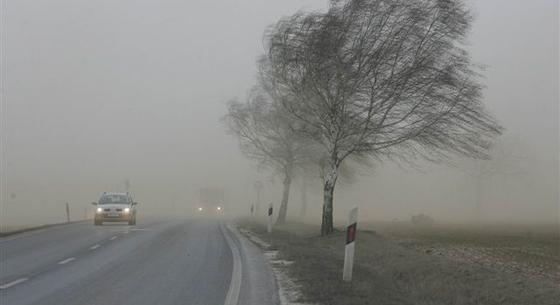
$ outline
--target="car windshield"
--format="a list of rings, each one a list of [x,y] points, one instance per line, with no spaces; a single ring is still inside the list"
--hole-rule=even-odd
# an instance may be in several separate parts
[[[126,195],[106,195],[102,197],[101,197],[99,201],[99,204],[107,204],[122,203],[126,203],[128,202],[127,197]]]

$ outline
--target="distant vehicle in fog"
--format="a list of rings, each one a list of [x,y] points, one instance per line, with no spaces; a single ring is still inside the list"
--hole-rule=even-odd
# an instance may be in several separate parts
[[[138,203],[134,201],[130,193],[103,193],[98,202],[94,202],[91,204],[96,206],[94,219],[94,223],[96,226],[101,225],[105,222],[128,222],[129,225],[136,225],[136,217],[137,211],[136,207]]]
[[[213,215],[219,215],[223,213],[225,208],[224,204],[225,202],[225,194],[222,188],[218,188],[205,187],[201,188],[197,192],[197,198],[196,211],[198,214]]]

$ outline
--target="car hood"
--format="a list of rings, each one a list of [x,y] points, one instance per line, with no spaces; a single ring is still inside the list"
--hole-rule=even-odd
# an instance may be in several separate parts
[[[98,207],[105,209],[119,209],[130,208],[132,207],[128,204],[105,204],[101,205],[98,205]]]

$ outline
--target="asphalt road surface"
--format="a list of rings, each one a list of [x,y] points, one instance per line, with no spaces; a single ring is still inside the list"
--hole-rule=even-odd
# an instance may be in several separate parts
[[[256,305],[279,304],[274,276],[260,251],[232,228],[220,220],[196,219],[143,219],[139,217],[137,226],[114,224],[97,227],[88,222],[65,225],[0,238],[0,305],[36,304],[46,305],[77,304],[97,304],[101,305],[118,304],[145,304]]]

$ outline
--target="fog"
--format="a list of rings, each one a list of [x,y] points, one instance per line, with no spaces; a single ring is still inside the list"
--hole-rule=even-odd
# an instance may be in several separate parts
[[[154,1],[17,0],[9,2],[3,9],[3,66],[1,223],[10,226],[57,222],[65,220],[64,203],[70,203],[73,219],[81,219],[85,209],[105,191],[124,191],[127,178],[139,206],[139,214],[172,213],[188,214],[199,188],[208,186],[224,188],[230,213],[246,213],[255,201],[254,181],[261,180],[265,183],[262,202],[280,202],[281,180],[242,156],[236,139],[228,134],[221,120],[226,111],[226,102],[233,97],[243,98],[255,80],[255,60],[263,51],[263,30],[280,18],[300,10],[323,10],[329,5],[326,0]],[[412,214],[427,213],[438,221],[469,222],[476,220],[524,223],[557,223],[559,215],[559,108],[559,45],[558,0],[477,0],[468,2],[476,17],[469,41],[473,61],[485,65],[485,104],[506,129],[494,156],[502,165],[499,173],[484,178],[483,188],[477,191],[476,162],[458,159],[444,164],[416,163],[414,167],[405,164],[377,163],[371,168],[360,170],[353,182],[342,180],[335,193],[335,217],[340,220],[349,206],[358,205],[361,210],[360,218],[381,220],[408,219]],[[321,181],[310,179],[308,220],[320,221]],[[300,213],[299,177],[294,183],[289,210],[291,216]],[[481,197],[482,212],[474,210],[477,194]]]

